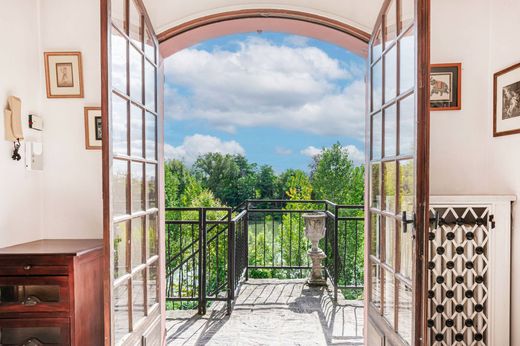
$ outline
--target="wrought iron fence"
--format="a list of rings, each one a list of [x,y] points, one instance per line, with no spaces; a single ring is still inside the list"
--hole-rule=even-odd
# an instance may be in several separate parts
[[[327,256],[324,265],[325,274],[335,288],[335,299],[339,289],[363,289],[363,259],[364,227],[363,206],[337,205],[329,201],[309,200],[300,201],[276,200],[248,200],[236,208],[166,208],[166,297],[169,308],[193,308],[198,307],[199,313],[204,314],[209,303],[213,301],[226,301],[230,312],[235,295],[239,288],[241,281],[250,277],[273,277],[294,278],[306,276],[311,267],[307,254],[310,244],[304,235],[304,223],[302,215],[307,212],[322,211],[327,215],[325,237],[319,244]]]

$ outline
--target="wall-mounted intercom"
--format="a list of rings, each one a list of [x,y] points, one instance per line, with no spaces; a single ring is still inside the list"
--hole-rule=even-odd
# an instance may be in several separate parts
[[[17,161],[21,160],[21,155],[19,154],[20,144],[20,140],[23,140],[23,136],[21,116],[21,100],[17,97],[11,95],[8,99],[8,109],[4,110],[4,118],[5,136],[6,140],[13,142],[14,146],[12,158]]]

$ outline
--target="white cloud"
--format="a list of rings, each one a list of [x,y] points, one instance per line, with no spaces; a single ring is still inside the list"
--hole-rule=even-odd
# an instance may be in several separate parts
[[[279,155],[286,156],[293,154],[291,149],[279,146],[278,145],[275,149],[275,153]]]
[[[304,36],[295,35],[292,35],[285,37],[283,41],[287,44],[298,47],[302,47],[307,46],[308,42],[309,42],[309,38]]]
[[[225,154],[239,154],[244,155],[246,150],[237,142],[233,140],[229,141],[224,141],[217,137],[206,135],[197,134],[185,137],[183,141],[182,145],[176,147],[165,143],[165,159],[176,159],[181,160],[189,166],[191,166],[200,155],[211,152],[217,152]]]
[[[174,89],[170,87],[166,89],[166,113],[176,119],[198,119],[206,122],[212,127],[231,133],[242,127],[274,126],[292,130],[297,130],[320,135],[337,135],[364,138],[364,114],[365,86],[359,72],[364,68],[355,64],[343,64],[316,47],[277,46],[264,39],[254,38],[240,43],[237,51],[216,50],[211,52],[193,48],[183,50],[169,58],[166,62],[167,79],[185,87],[190,91]]]
[[[365,155],[363,151],[358,148],[354,145],[348,145],[343,147],[343,150],[347,151],[351,160],[353,161],[355,165],[360,165],[364,163],[365,159]],[[300,151],[301,154],[312,158],[313,157],[320,154],[324,150],[313,146],[308,147]]]

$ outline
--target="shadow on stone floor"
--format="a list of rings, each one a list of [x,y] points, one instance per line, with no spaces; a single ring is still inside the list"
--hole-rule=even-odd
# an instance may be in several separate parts
[[[243,284],[231,316],[226,316],[225,303],[214,304],[205,316],[200,316],[193,310],[171,312],[167,321],[168,335],[168,344],[199,345],[362,345],[363,315],[363,301],[346,301],[340,293],[337,303],[332,298],[333,293],[330,287],[317,288],[306,287],[303,280],[264,280],[252,279]]]

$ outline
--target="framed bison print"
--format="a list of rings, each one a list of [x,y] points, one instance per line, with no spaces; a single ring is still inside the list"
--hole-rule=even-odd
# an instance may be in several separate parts
[[[431,64],[430,81],[430,105],[431,111],[452,110],[461,110],[461,63],[451,63],[449,64]]]
[[[519,63],[494,74],[494,120],[493,125],[494,133],[494,137],[520,133],[520,63]]]

